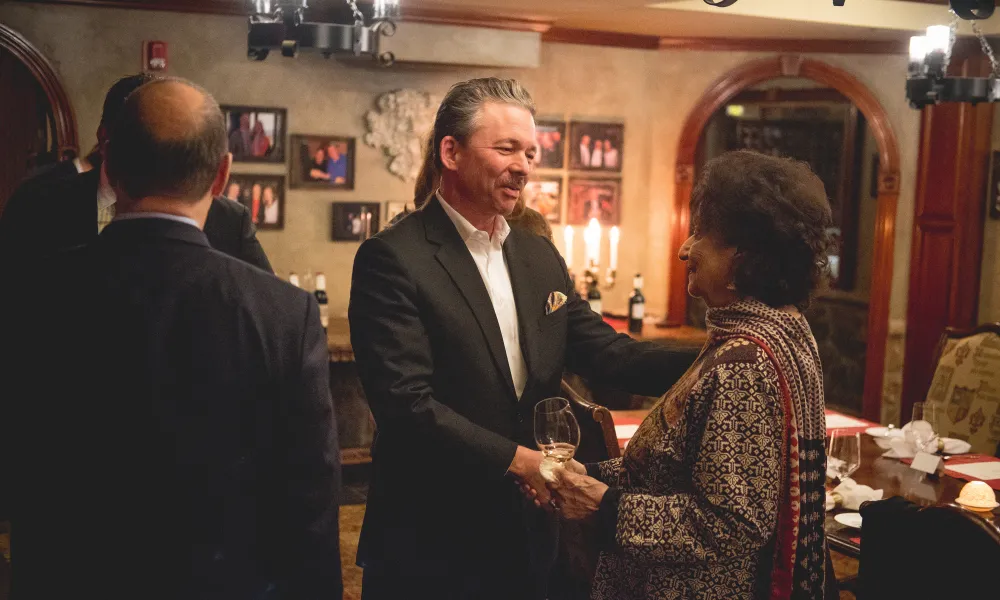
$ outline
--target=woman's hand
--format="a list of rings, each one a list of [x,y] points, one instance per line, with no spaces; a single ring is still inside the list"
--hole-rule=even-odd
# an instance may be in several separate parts
[[[572,520],[581,520],[587,518],[596,513],[604,495],[608,491],[608,486],[600,481],[567,468],[555,470],[556,482],[547,484],[552,493],[559,511],[566,518]]]

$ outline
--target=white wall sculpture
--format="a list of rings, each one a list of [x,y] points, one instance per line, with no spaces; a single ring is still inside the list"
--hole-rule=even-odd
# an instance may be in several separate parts
[[[382,94],[376,101],[376,108],[367,112],[366,121],[368,132],[364,137],[364,142],[371,147],[382,150],[389,159],[387,167],[389,172],[405,181],[415,181],[422,164],[424,145],[432,127],[440,99],[422,91],[404,89]]]

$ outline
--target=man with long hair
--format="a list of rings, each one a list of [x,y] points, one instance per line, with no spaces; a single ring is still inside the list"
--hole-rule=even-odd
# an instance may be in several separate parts
[[[349,312],[352,343],[365,392],[377,424],[371,487],[357,561],[364,569],[363,600],[410,598],[507,599],[545,599],[548,570],[555,558],[557,521],[539,467],[542,457],[533,439],[533,409],[539,401],[558,394],[564,368],[637,394],[660,396],[683,372],[691,361],[668,349],[615,333],[573,290],[565,264],[550,240],[520,228],[511,228],[506,220],[520,200],[537,152],[533,100],[515,80],[490,78],[459,82],[449,91],[438,111],[414,197],[420,209],[365,242],[356,255]],[[533,502],[520,495],[520,485],[533,489]]]

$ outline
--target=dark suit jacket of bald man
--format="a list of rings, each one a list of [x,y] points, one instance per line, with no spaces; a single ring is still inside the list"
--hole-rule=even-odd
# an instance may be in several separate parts
[[[12,195],[0,216],[0,264],[9,264],[93,242],[97,240],[97,197],[100,180],[100,168],[95,168],[82,174],[60,175],[41,174],[25,181]],[[203,231],[213,248],[268,272],[274,272],[257,238],[249,209],[241,204],[223,197],[214,197]]]

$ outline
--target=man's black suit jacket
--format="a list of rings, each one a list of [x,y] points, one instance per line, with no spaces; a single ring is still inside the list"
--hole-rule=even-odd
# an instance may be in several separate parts
[[[640,395],[663,395],[690,364],[690,358],[655,344],[637,342],[612,330],[572,289],[565,264],[550,240],[513,228],[503,246],[516,303],[522,352],[530,375],[520,400],[516,397],[499,325],[488,293],[470,252],[438,200],[433,198],[426,206],[362,244],[355,260],[349,312],[352,343],[363,386],[378,427],[373,452],[373,473],[357,562],[362,566],[392,573],[435,573],[510,564],[509,556],[525,556],[532,543],[524,524],[533,522],[535,509],[521,502],[507,472],[518,444],[533,448],[533,408],[539,400],[558,395],[564,368]],[[552,292],[561,292],[569,299],[561,309],[546,315],[546,303]]]
[[[341,579],[338,530],[339,444],[328,379],[328,349],[315,298],[283,281],[211,248],[205,235],[194,226],[159,218],[111,222],[93,244],[47,260],[38,284],[21,290],[6,331],[15,330],[16,350],[4,366],[14,365],[11,387],[0,405],[0,455],[13,475],[4,480],[12,525],[14,597],[47,598],[66,597],[52,586],[92,587],[103,598],[340,598]]]
[[[37,258],[39,252],[48,253],[92,242],[97,238],[97,196],[100,179],[100,168],[95,168],[84,173],[60,176],[44,173],[25,181],[9,199],[0,218],[0,263]],[[214,197],[205,225],[204,232],[213,248],[269,272],[273,270],[256,236],[249,209],[237,202],[221,197]]]

